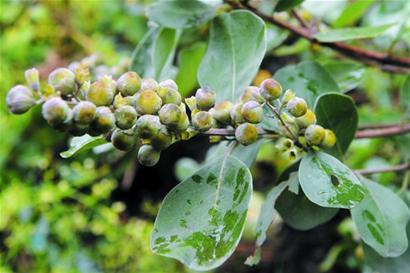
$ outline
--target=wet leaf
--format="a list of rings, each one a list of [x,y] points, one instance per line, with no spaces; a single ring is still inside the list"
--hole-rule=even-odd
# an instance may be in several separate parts
[[[352,218],[356,225],[363,241],[384,257],[397,257],[403,254],[406,250],[408,246],[408,241],[406,235],[406,228],[407,224],[410,219],[410,211],[404,201],[390,190],[366,178],[362,178],[361,181],[366,189],[366,196],[358,205],[351,210]]]
[[[77,137],[73,137],[70,143],[69,148],[68,150],[60,153],[61,158],[68,158],[80,152],[88,150],[100,145],[106,143],[105,137],[101,136],[93,137],[89,135],[83,135],[85,136]]]
[[[302,159],[299,170],[299,179],[301,187],[303,191],[309,200],[318,205],[323,207],[338,208],[351,208],[358,204],[365,196],[365,190],[359,180],[351,170],[337,159],[330,155],[323,152],[319,152],[315,153],[311,152]]]
[[[175,258],[194,270],[209,270],[222,264],[233,252],[239,242],[243,230],[252,190],[252,179],[249,169],[239,160],[231,156],[225,156],[213,161],[179,184],[167,194],[158,213],[151,239],[151,247],[154,252],[160,255]]]

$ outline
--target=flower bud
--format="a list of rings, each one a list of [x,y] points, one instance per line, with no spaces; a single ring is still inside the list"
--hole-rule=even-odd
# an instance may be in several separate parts
[[[295,97],[295,93],[290,89],[289,89],[287,90],[286,90],[282,98],[282,104],[285,105],[292,99]]]
[[[189,121],[188,114],[187,116],[186,112],[182,112],[181,115],[179,122],[178,121],[177,131],[179,131],[181,132],[187,129],[190,123]]]
[[[282,93],[282,88],[281,86],[276,80],[272,79],[267,79],[263,81],[260,86],[260,93],[263,98],[267,101],[270,102],[280,97]]]
[[[196,104],[196,100],[194,96],[192,96],[188,98],[185,98],[185,103],[192,112],[194,110],[197,109]]]
[[[102,107],[97,107],[96,112],[95,118],[91,125],[92,128],[97,131],[103,134],[107,133],[115,127],[115,117],[110,108],[105,106],[100,106]]]
[[[211,113],[214,119],[224,124],[228,124],[231,121],[230,112],[233,106],[231,102],[227,101],[223,101],[215,104],[214,108],[210,109],[212,110]]]
[[[75,73],[75,79],[77,83],[81,85],[88,81],[89,83],[90,79],[90,71],[89,67],[85,64],[82,63],[77,66],[74,71]]]
[[[75,75],[71,70],[64,68],[58,68],[53,71],[50,74],[48,78],[48,82],[55,90],[60,92],[62,96],[63,95],[66,95],[71,94],[75,91],[76,87],[75,82]]]
[[[301,98],[297,97],[296,97],[292,99],[287,103],[287,109],[291,115],[292,114],[295,117],[300,117],[304,115],[306,113],[307,109],[307,105],[305,100]]]
[[[157,135],[154,136],[151,140],[151,144],[155,149],[159,150],[163,150],[167,148],[172,144],[173,140],[173,135],[168,130],[166,127],[167,126],[161,126],[161,128]]]
[[[135,125],[135,131],[138,137],[145,139],[150,139],[156,136],[159,132],[161,128],[161,124],[159,119],[158,116],[150,115],[144,115],[140,117],[139,117]]]
[[[38,92],[40,88],[39,72],[36,68],[32,68],[25,71],[25,78],[28,84],[28,85],[33,91]]]
[[[305,136],[306,140],[309,144],[317,145],[321,144],[325,136],[325,130],[322,126],[318,125],[312,125],[308,126],[305,132]]]
[[[122,130],[116,129],[113,133],[111,137],[111,141],[114,147],[120,150],[124,151],[128,151],[132,149],[135,146],[136,142],[136,137],[133,132],[132,130]]]
[[[180,120],[182,111],[181,110],[176,104],[165,104],[160,110],[158,113],[161,123],[165,125],[169,128],[174,128],[174,129],[178,126],[179,120]]]
[[[143,79],[141,85],[141,91],[146,90],[151,90],[156,91],[158,89],[159,85],[155,80],[151,78],[146,78],[148,79]]]
[[[175,104],[179,105],[181,103],[182,99],[181,95],[176,89],[172,89],[168,87],[164,86],[162,87],[160,86],[157,91],[158,94],[161,99],[163,104]]]
[[[325,129],[325,134],[323,139],[320,145],[324,148],[330,148],[334,146],[336,142],[336,137],[333,131],[328,129]]]
[[[131,96],[138,92],[140,90],[141,86],[141,80],[140,76],[136,73],[132,71],[131,71],[124,73],[117,81],[117,88],[122,95],[125,96]]]
[[[22,85],[18,85],[14,87],[13,87],[8,93],[6,97],[6,103],[8,108],[12,113],[17,114],[22,114],[28,111],[31,107],[35,105],[35,101],[32,92],[26,87]]]
[[[150,145],[142,145],[139,150],[138,153],[138,160],[141,165],[149,167],[153,166],[158,163],[158,162],[160,158],[160,152]]]
[[[211,89],[207,87],[204,87],[197,90],[195,96],[197,108],[200,110],[208,110],[214,106],[216,98],[215,92],[211,90]]]
[[[244,145],[248,145],[256,141],[258,137],[258,134],[257,129],[255,125],[250,123],[243,123],[238,126],[235,131],[235,137],[238,142]]]
[[[308,109],[304,115],[295,119],[297,124],[300,128],[304,128],[308,127],[308,126],[316,123],[316,118],[315,114],[312,110]]]
[[[118,128],[123,129],[128,129],[132,127],[135,123],[137,119],[137,113],[135,109],[131,106],[127,105],[124,105],[116,109],[114,114],[115,116],[115,122]]]
[[[162,101],[161,99],[155,91],[148,89],[146,89],[136,94],[135,106],[138,113],[142,115],[149,114],[157,114],[160,109],[162,105]]]
[[[116,90],[116,84],[114,80],[110,77],[108,76],[104,76],[95,82],[91,84],[90,88],[86,95],[87,100],[93,102],[95,105],[100,106],[109,106],[113,101]]]
[[[199,111],[199,112],[195,114],[192,118],[192,124],[196,130],[201,131],[199,132],[204,132],[210,129],[213,125],[213,120],[212,116],[209,112],[203,111]]]
[[[159,83],[159,87],[164,87],[175,90],[178,90],[178,87],[176,83],[172,79],[168,79]]]
[[[245,122],[244,118],[241,112],[243,104],[242,103],[238,103],[234,105],[231,110],[230,113],[231,120],[236,124],[239,124]]]
[[[94,120],[96,112],[96,107],[93,103],[86,101],[80,101],[73,109],[73,118],[76,123],[84,125],[88,125],[89,124]]]
[[[242,105],[241,113],[245,121],[255,124],[258,123],[262,121],[263,114],[263,110],[261,105],[258,102],[254,101],[249,101]]]
[[[66,102],[60,98],[55,97],[48,100],[43,104],[42,108],[42,112],[43,118],[47,121],[50,126],[59,129],[63,129],[69,122],[72,116],[71,110]]]

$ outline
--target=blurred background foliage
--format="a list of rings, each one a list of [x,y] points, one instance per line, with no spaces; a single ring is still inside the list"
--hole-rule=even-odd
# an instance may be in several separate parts
[[[129,57],[148,29],[145,8],[151,1],[126,0],[119,1],[111,0],[50,0],[46,1],[4,0],[0,2],[0,138],[0,272],[150,272],[188,272],[182,265],[170,259],[154,256],[149,249],[149,238],[159,203],[168,191],[202,161],[210,145],[205,137],[178,144],[165,151],[158,166],[149,170],[135,165],[135,153],[125,154],[104,149],[80,154],[71,159],[62,159],[58,154],[67,148],[67,135],[51,130],[40,116],[39,107],[25,115],[17,116],[9,114],[5,104],[5,94],[14,85],[24,81],[23,70],[34,66],[38,67],[43,81],[51,70],[97,52],[107,65],[119,64]],[[358,243],[358,235],[348,215],[341,213],[328,224],[307,232],[297,232],[276,220],[261,263],[256,269],[243,266],[243,261],[253,250],[253,229],[265,191],[291,162],[273,143],[264,143],[261,148],[253,172],[256,192],[253,199],[244,238],[234,256],[227,264],[220,268],[220,272],[302,272],[315,272],[316,268],[323,272],[355,272],[366,271],[363,261],[363,252]],[[272,75],[283,66],[305,60],[315,60],[321,63],[336,80],[340,87],[355,99],[358,106],[361,126],[376,123],[395,123],[410,119],[403,112],[399,97],[400,87],[404,81],[404,75],[383,72],[379,69],[344,59],[332,50],[320,48],[268,24],[268,53],[255,80],[255,84]],[[371,41],[358,41],[362,47],[384,51],[390,50],[399,55],[410,55],[409,1],[328,1],[308,0],[303,3],[300,13],[306,19],[317,18],[334,27],[362,26],[393,22],[397,24],[383,35]],[[395,165],[410,157],[410,136],[387,138],[354,140],[345,158],[350,167],[358,169]],[[175,60],[177,67],[176,80],[185,96],[197,86],[196,71],[205,51],[209,25],[205,24],[197,28],[185,30],[180,40]],[[399,190],[404,179],[402,174],[389,173],[373,175],[372,179],[390,187],[395,191]],[[349,8],[357,2],[362,2],[360,15],[349,13]],[[410,205],[410,193],[402,189],[402,198]]]

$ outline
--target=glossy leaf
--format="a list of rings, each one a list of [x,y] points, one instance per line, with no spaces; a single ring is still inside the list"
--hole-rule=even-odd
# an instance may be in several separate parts
[[[320,96],[317,101],[314,109],[317,119],[317,123],[324,127],[332,130],[335,134],[337,140],[335,146],[327,150],[327,152],[337,157],[341,158],[348,148],[354,138],[358,123],[358,114],[353,100],[348,96],[336,93],[329,93]]]
[[[356,0],[358,1],[350,2],[346,7],[339,16],[333,23],[333,27],[337,28],[341,27],[354,25],[365,13],[372,4],[373,4],[374,0]]]
[[[198,75],[198,80],[201,86],[211,87],[217,94],[217,100],[227,100],[236,101],[246,86],[250,84],[256,73],[261,63],[265,53],[266,47],[266,38],[265,23],[258,17],[249,11],[238,10],[216,17],[213,21],[210,32],[209,44],[207,50],[199,68]]]
[[[152,60],[155,73],[155,79],[159,80],[163,80],[169,78],[169,70],[171,65],[174,58],[176,48],[181,31],[173,29],[165,28],[161,28],[154,42]]]
[[[320,206],[334,208],[351,208],[358,204],[365,197],[365,190],[359,180],[351,170],[337,159],[323,152],[311,152],[303,158],[301,162],[298,175],[301,187],[308,199]]]
[[[341,92],[346,92],[351,90],[357,87],[360,83],[365,72],[365,68],[360,64],[349,61],[338,61],[324,64],[324,67],[335,80],[337,83]]]
[[[70,146],[68,150],[60,153],[61,158],[68,158],[80,152],[88,150],[100,145],[106,143],[105,137],[101,136],[93,137],[89,135],[83,135],[85,136],[77,137],[73,137],[70,143]]]
[[[159,29],[158,27],[154,27],[149,30],[144,36],[138,44],[134,50],[131,57],[130,68],[129,66],[130,71],[134,71],[142,77],[154,77],[154,71],[152,61],[152,52],[154,41]]]
[[[368,179],[362,178],[361,181],[366,189],[366,196],[358,205],[351,210],[352,218],[358,229],[361,239],[379,253],[382,257],[397,257],[403,254],[406,250],[408,246],[408,241],[406,235],[406,228],[407,224],[410,219],[410,210],[404,202],[404,201],[390,190]]]
[[[179,184],[167,194],[158,213],[151,239],[151,248],[157,254],[177,259],[193,270],[209,270],[220,265],[232,254],[240,239],[243,230],[252,191],[252,179],[249,169],[239,160],[231,156],[225,156],[216,160],[199,170],[192,176]]]
[[[348,28],[336,29],[320,32],[314,36],[315,38],[322,42],[334,42],[350,40],[358,39],[373,38],[378,36],[384,33],[387,29],[391,28],[394,24],[388,24],[386,25],[375,26],[367,27],[362,27]]]
[[[165,27],[177,29],[190,27],[204,23],[211,19],[214,16],[215,12],[214,8],[200,1],[196,0],[169,0],[165,1],[159,1],[149,6],[147,13],[149,19],[154,21]]]
[[[280,82],[284,89],[291,89],[299,96],[305,99],[310,107],[314,107],[313,106],[317,97],[324,93],[331,92],[339,92],[339,88],[335,81],[323,67],[316,62],[310,61],[305,61],[295,65],[289,65],[282,68],[275,73],[274,78]]]

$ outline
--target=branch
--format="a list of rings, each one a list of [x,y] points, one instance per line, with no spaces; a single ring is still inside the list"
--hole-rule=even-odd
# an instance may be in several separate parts
[[[360,130],[356,132],[355,138],[359,139],[364,138],[373,138],[389,136],[400,135],[410,132],[410,123],[399,125],[395,125],[388,127],[382,128],[368,129]]]
[[[233,8],[240,9],[246,9],[251,11],[266,21],[271,23],[281,28],[288,30],[297,35],[313,43],[326,47],[331,48],[353,59],[360,59],[367,63],[370,62],[380,64],[382,69],[386,69],[386,70],[399,73],[404,72],[410,68],[410,58],[406,57],[396,57],[390,56],[386,53],[368,50],[340,42],[320,42],[312,35],[308,29],[298,27],[291,24],[275,15],[270,16],[263,13],[246,3],[242,4],[240,2],[233,0],[225,0],[226,3],[230,4]]]
[[[370,169],[356,170],[355,172],[362,175],[366,175],[378,173],[395,172],[410,170],[410,163],[406,163],[399,165],[395,166],[382,168],[374,169]]]

